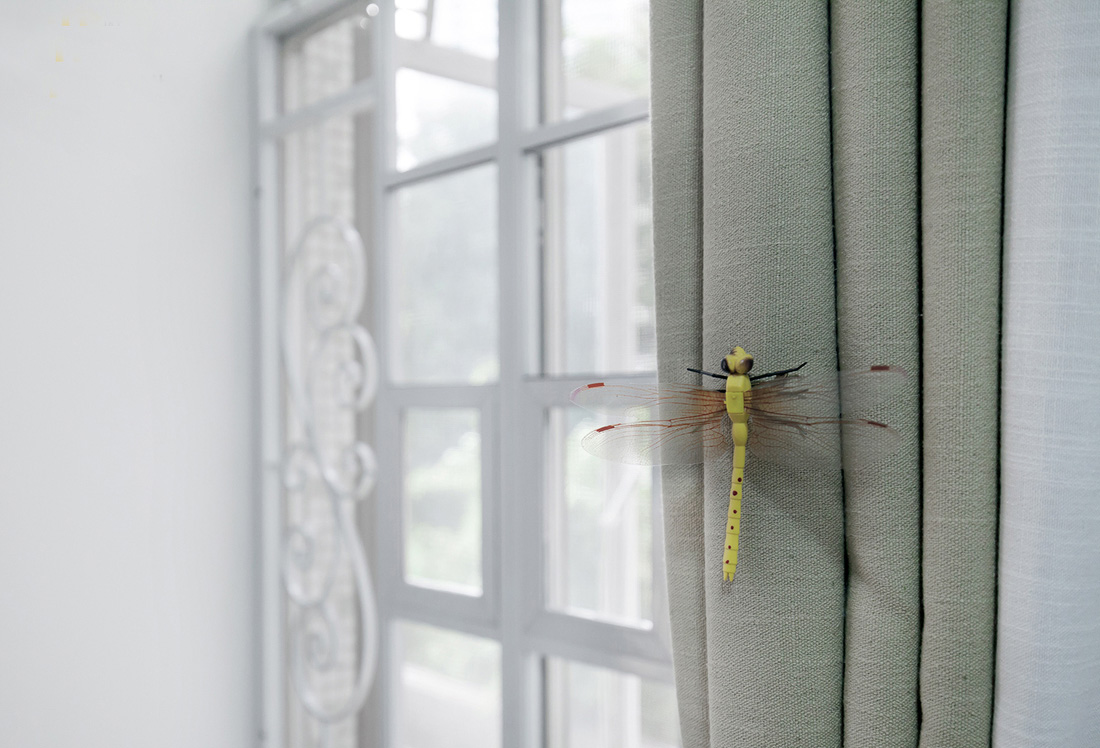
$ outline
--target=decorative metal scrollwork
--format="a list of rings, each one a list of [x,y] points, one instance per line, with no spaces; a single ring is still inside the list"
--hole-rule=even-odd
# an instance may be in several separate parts
[[[355,504],[371,495],[378,469],[373,449],[356,437],[354,426],[345,433],[322,432],[318,420],[337,411],[354,425],[354,416],[368,407],[377,392],[379,363],[373,339],[359,321],[365,290],[365,251],[358,231],[345,220],[323,215],[307,223],[285,260],[280,327],[282,356],[288,395],[288,428],[282,470],[287,501],[324,506],[323,521],[287,518],[282,558],[284,587],[288,603],[289,675],[297,700],[315,722],[321,745],[327,744],[331,726],[354,715],[362,706],[373,682],[377,661],[377,608],[366,551],[355,524]],[[341,644],[337,605],[333,595],[338,570],[350,568],[356,598],[360,651],[352,685],[334,698],[330,688],[323,694],[314,685],[336,667]],[[337,236],[337,259],[314,251],[322,234]],[[322,415],[319,392],[325,392]]]

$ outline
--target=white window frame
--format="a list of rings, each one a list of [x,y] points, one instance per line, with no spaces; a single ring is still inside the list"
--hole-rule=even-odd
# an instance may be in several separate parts
[[[393,31],[393,0],[375,0],[380,12],[373,20],[373,76],[336,95],[284,115],[278,112],[281,40],[370,0],[316,0],[275,7],[254,29],[256,226],[261,336],[261,551],[262,603],[261,745],[285,747],[286,690],[285,629],[280,564],[283,531],[279,472],[282,456],[282,397],[277,323],[282,253],[279,157],[280,137],[332,117],[374,110],[375,120],[373,198],[369,245],[377,248],[367,299],[382,363],[389,359],[387,257],[391,241],[390,195],[402,186],[495,161],[498,170],[499,330],[500,376],[494,385],[395,386],[383,371],[367,440],[376,449],[379,466],[373,526],[361,528],[372,551],[380,618],[379,670],[370,702],[358,724],[361,745],[392,746],[393,696],[399,675],[391,646],[393,622],[407,619],[499,641],[502,659],[502,745],[531,748],[544,745],[542,657],[554,656],[672,684],[658,489],[653,491],[654,625],[650,628],[619,625],[546,609],[543,539],[545,535],[543,432],[547,408],[567,404],[570,391],[591,377],[534,377],[538,354],[540,268],[537,249],[536,176],[530,155],[547,147],[648,120],[648,101],[628,102],[548,125],[538,123],[540,0],[499,1],[498,128],[497,142],[400,171],[394,167],[394,78],[398,40]],[[410,584],[404,580],[399,427],[404,408],[441,406],[477,408],[482,424],[483,595],[474,597]],[[605,381],[652,381],[652,377],[607,376]]]

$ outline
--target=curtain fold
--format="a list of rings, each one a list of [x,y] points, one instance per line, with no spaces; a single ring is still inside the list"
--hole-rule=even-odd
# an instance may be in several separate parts
[[[1000,280],[1007,2],[1000,0],[960,3],[943,0],[925,0],[922,5],[921,219],[922,223],[923,536],[922,573],[924,616],[920,672],[921,744],[924,748],[989,746],[991,729],[998,491]]]
[[[777,370],[810,361],[810,373],[836,370],[827,5],[803,0],[772,4],[743,1],[703,4],[703,354],[712,367],[737,343],[755,355],[759,371]],[[839,470],[787,469],[754,461],[746,471],[739,561],[735,583],[723,583],[721,568],[731,464],[712,463],[706,466],[702,490],[704,498],[705,594],[711,745],[729,748],[788,748],[795,745],[827,747],[840,744],[843,653],[844,573],[843,510]]]
[[[809,359],[815,372],[836,368],[827,6],[810,2],[776,4],[656,2],[652,14],[655,229],[660,375],[663,381],[693,381],[683,366],[714,367],[733,344],[747,345],[763,370],[785,368]],[[840,746],[844,599],[844,525],[839,472],[795,471],[755,463],[746,478],[740,565],[734,585],[722,583],[722,548],[731,466],[727,462],[698,469],[665,469],[663,484],[671,614],[684,746]]]
[[[652,108],[654,231],[656,292],[659,381],[684,381],[687,366],[703,366],[702,328],[703,216],[702,119],[702,7],[693,3],[652,3],[651,8],[651,57],[661,62],[651,69]],[[708,679],[705,596],[704,511],[701,466],[666,466],[661,473],[668,595],[682,741],[684,746],[710,746]]]
[[[1083,748],[1100,745],[1100,594],[1100,440],[1095,432],[1100,421],[1100,80],[1100,6],[1081,0],[1050,3],[1018,0],[1012,6],[1006,194],[1003,369],[1002,495],[997,640],[997,681],[993,736],[996,748]]]
[[[848,563],[844,685],[844,745],[853,748],[911,748],[917,744],[919,717],[917,700],[921,621],[920,551],[921,495],[919,440],[920,405],[919,248],[919,8],[916,0],[832,0],[831,15],[834,211],[835,215],[838,348],[841,368],[856,369],[887,363],[904,367],[911,374],[905,387],[870,417],[890,424],[903,435],[903,446],[872,471],[845,475],[845,508]]]

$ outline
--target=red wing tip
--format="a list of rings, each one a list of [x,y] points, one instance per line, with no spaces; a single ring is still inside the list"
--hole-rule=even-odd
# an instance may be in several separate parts
[[[578,395],[584,391],[595,388],[604,387],[605,383],[600,382],[598,383],[593,383],[581,386],[572,391],[570,397],[571,401],[575,402]]]
[[[892,365],[883,365],[875,365],[870,367],[869,371],[874,372],[889,372],[894,373],[904,378],[908,377],[908,373],[903,367]]]
[[[609,425],[594,429],[597,433],[606,431],[615,428],[615,426],[613,425]]]

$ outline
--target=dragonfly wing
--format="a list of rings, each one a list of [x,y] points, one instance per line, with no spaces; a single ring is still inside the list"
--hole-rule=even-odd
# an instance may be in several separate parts
[[[594,383],[575,389],[571,396],[573,403],[598,413],[631,419],[624,422],[606,426],[591,432],[582,439],[582,445],[588,452],[606,459],[639,465],[692,464],[709,460],[725,453],[729,447],[729,429],[722,423],[725,416],[724,391],[707,389],[696,385],[677,384],[655,385]]]
[[[859,370],[845,370],[837,374],[837,384],[841,392],[843,413],[869,417],[873,417],[892,401],[897,399],[903,392],[909,378],[907,373],[902,367],[881,365]]]
[[[839,465],[842,457],[845,470],[856,471],[868,468],[895,451],[899,445],[900,436],[896,430],[885,424],[868,419],[848,418],[820,419],[802,418],[796,421],[755,417],[750,422],[748,450],[754,458],[795,467]]]
[[[724,409],[692,418],[624,422],[602,427],[591,432],[582,439],[582,446],[589,452],[599,457],[629,464],[648,465],[690,464],[707,461],[726,454],[730,448],[729,428],[723,421],[726,413]]]
[[[843,443],[844,468],[858,470],[873,464],[896,449],[899,441],[898,433],[884,423],[862,416],[895,395],[908,376],[900,367],[881,366],[822,377],[791,375],[754,385],[746,397],[746,409],[750,418],[748,451],[756,458],[795,466],[839,464]]]
[[[578,388],[571,394],[572,402],[593,412],[614,417],[623,417],[638,421],[649,421],[692,418],[712,413],[717,410],[724,412],[724,391],[707,389],[696,385],[678,384],[667,384],[661,385],[592,383]]]

